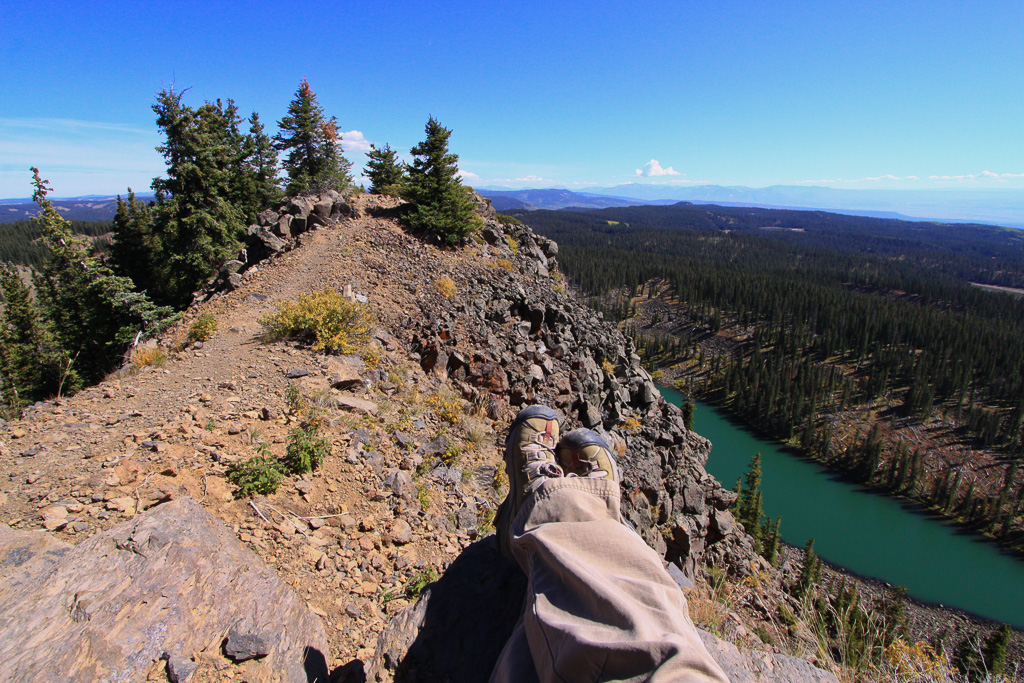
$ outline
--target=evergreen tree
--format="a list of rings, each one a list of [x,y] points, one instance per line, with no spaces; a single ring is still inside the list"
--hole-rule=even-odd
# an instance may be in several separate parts
[[[805,555],[804,563],[799,577],[797,583],[795,593],[798,598],[802,598],[808,595],[812,586],[819,581],[821,568],[820,561],[814,551],[814,539],[812,538],[807,541],[804,549]]]
[[[163,89],[153,109],[157,115],[157,123],[166,136],[166,142],[158,148],[167,162],[167,178],[155,178],[152,185],[157,194],[158,227],[161,251],[157,260],[166,264],[168,276],[161,299],[183,305],[209,278],[219,265],[238,251],[245,231],[244,217],[236,205],[239,193],[237,185],[240,159],[244,159],[245,153],[237,129],[238,121],[233,102],[225,109],[219,100],[194,109],[181,103],[181,93]]]
[[[4,305],[0,315],[0,401],[12,410],[19,410],[32,401],[45,399],[65,391],[72,393],[78,389],[80,383],[68,354],[56,344],[48,324],[32,300],[30,290],[12,267],[0,267],[0,285]]]
[[[307,80],[303,78],[286,115],[278,123],[280,130],[273,138],[277,151],[287,152],[283,164],[288,177],[286,191],[289,195],[321,192],[328,189],[343,191],[349,189],[352,179],[350,174],[351,164],[342,154],[341,140],[336,117],[327,118]]]
[[[158,290],[166,278],[165,265],[159,257],[162,251],[160,242],[154,228],[155,212],[152,207],[136,199],[135,193],[129,188],[126,202],[118,195],[116,212],[113,223],[114,238],[109,249],[110,258],[115,271],[119,274],[130,278],[138,291]]]
[[[773,523],[770,519],[765,521],[762,532],[763,542],[763,550],[762,554],[774,567],[777,563],[781,542],[780,528],[781,524],[781,517],[777,517]]]
[[[272,140],[266,133],[257,113],[253,112],[248,121],[250,125],[249,132],[242,140],[242,149],[243,155],[237,177],[237,187],[234,199],[246,223],[255,223],[258,212],[271,206],[281,199],[282,193],[279,186],[278,171],[278,156]]]
[[[745,484],[738,507],[738,520],[743,524],[746,531],[754,540],[755,549],[760,553],[762,549],[762,525],[761,521],[764,516],[760,487],[762,478],[761,463],[761,455],[758,451],[753,457],[745,479]]]
[[[53,328],[57,341],[67,355],[74,359],[78,375],[89,382],[97,381],[119,364],[124,353],[137,338],[149,337],[166,327],[173,320],[171,308],[156,307],[148,297],[135,291],[129,278],[115,275],[107,266],[91,255],[86,239],[72,235],[69,222],[62,217],[47,198],[48,182],[40,178],[38,169],[33,168],[34,199],[39,207],[38,221],[44,241],[53,254],[34,281],[41,307]]]
[[[400,194],[401,186],[406,177],[406,171],[404,163],[398,161],[397,153],[386,144],[381,150],[372,145],[366,156],[368,160],[364,172],[365,176],[371,181],[370,193],[375,194]]]
[[[479,229],[481,222],[467,188],[462,185],[458,173],[458,156],[449,152],[448,143],[451,133],[431,116],[425,127],[426,139],[411,150],[414,160],[409,170],[409,178],[405,195],[414,205],[406,216],[411,227],[433,233],[449,244],[455,244]]]
[[[686,429],[690,431],[694,430],[695,405],[692,399],[687,396],[682,403],[681,408],[682,416]]]
[[[1012,635],[1012,628],[1007,624],[1003,624],[991,634],[982,647],[982,656],[989,676],[998,676],[1003,673],[1006,663],[1008,646]]]

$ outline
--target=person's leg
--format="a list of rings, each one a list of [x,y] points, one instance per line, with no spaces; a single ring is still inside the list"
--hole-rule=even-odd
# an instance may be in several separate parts
[[[578,450],[592,464],[585,468],[591,476],[545,477],[522,500],[509,524],[499,527],[499,537],[530,580],[524,614],[492,673],[492,681],[521,681],[525,663],[530,660],[540,681],[614,680],[619,681],[728,681],[705,649],[688,616],[685,598],[664,569],[660,558],[641,538],[619,521],[619,492],[613,459],[602,440],[595,443],[567,435],[567,443],[587,446]],[[519,461],[517,429],[513,429],[506,450],[506,460]],[[568,471],[582,472],[570,459],[559,459]]]

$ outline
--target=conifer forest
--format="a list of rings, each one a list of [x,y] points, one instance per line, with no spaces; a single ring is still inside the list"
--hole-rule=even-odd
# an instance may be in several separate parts
[[[1024,290],[1024,232],[992,226],[909,222],[816,212],[684,204],[577,211],[512,211],[515,216],[560,244],[559,260],[568,277],[606,317],[618,321],[633,336],[649,366],[685,392],[723,406],[752,425],[857,480],[965,523],[1008,545],[1021,547],[1024,503]]]

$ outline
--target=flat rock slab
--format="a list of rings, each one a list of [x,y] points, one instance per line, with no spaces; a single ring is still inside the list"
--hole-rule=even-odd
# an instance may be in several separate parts
[[[95,681],[141,681],[170,658],[177,672],[192,674],[190,661],[200,669],[231,666],[240,680],[302,682],[327,679],[327,639],[320,620],[260,558],[240,545],[233,533],[189,497],[164,504],[73,547],[59,542],[43,532],[21,532],[0,526],[0,680]],[[261,639],[267,655],[235,664],[223,654],[229,632],[241,629],[255,640]]]
[[[698,629],[698,633],[709,652],[723,669],[732,683],[838,683],[837,677],[831,673],[816,667],[808,661],[778,653],[772,653],[753,650],[741,650],[731,643],[724,641],[705,631]]]

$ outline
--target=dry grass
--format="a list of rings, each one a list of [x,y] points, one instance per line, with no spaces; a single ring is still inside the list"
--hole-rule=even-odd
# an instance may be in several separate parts
[[[147,346],[145,347],[138,347],[132,352],[130,362],[132,368],[136,370],[149,366],[156,367],[160,367],[164,365],[168,359],[166,351],[159,346]]]
[[[437,290],[447,299],[451,299],[455,294],[457,290],[455,282],[450,277],[443,276],[436,279],[434,283]]]

